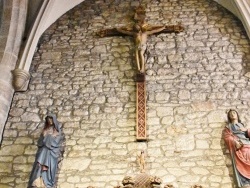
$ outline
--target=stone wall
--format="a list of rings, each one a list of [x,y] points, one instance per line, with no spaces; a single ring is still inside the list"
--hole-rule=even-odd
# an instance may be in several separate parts
[[[169,183],[179,188],[186,188],[198,183],[206,188],[234,188],[231,164],[221,136],[222,130],[226,122],[226,113],[228,109],[233,108],[238,110],[244,123],[250,126],[250,81],[244,74],[248,66],[249,57],[249,43],[242,25],[234,16],[217,4],[209,0],[193,0],[179,1],[173,0],[147,1],[147,23],[152,24],[167,25],[181,22],[186,30],[179,34],[161,34],[149,37],[146,58],[147,116],[148,142],[136,142],[135,136],[136,112],[136,94],[134,78],[136,71],[133,42],[130,37],[114,37],[100,38],[95,35],[97,31],[106,28],[120,27],[132,24],[133,8],[137,6],[137,2],[128,0],[107,2],[100,0],[93,1],[87,0],[63,16],[43,34],[33,60],[31,70],[32,76],[28,91],[15,94],[8,120],[0,153],[0,188],[26,188],[36,151],[36,143],[43,126],[44,118],[49,111],[57,114],[59,121],[63,123],[63,131],[66,137],[64,156],[59,173],[58,188],[81,188],[89,186],[110,188],[120,184],[124,176],[138,173],[140,169],[135,159],[142,149],[146,152],[146,172],[162,178],[164,184]]]

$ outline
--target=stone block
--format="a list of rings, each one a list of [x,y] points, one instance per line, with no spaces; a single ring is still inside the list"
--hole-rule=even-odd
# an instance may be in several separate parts
[[[195,148],[195,144],[194,135],[188,134],[187,135],[183,134],[185,135],[180,135],[177,137],[175,142],[176,148],[178,151],[193,150]]]
[[[29,122],[27,121],[34,122],[41,122],[41,120],[38,114],[36,113],[29,112],[25,112],[25,113],[21,115],[21,120],[24,122]]]
[[[216,109],[216,106],[214,102],[210,101],[200,101],[198,102],[198,101],[191,104],[191,105],[194,111],[211,111]]]
[[[91,159],[85,158],[68,158],[70,157],[67,158],[62,161],[62,171],[66,171],[64,172],[70,171],[74,171],[76,170],[80,172],[86,170],[86,167],[87,169],[91,161]]]
[[[0,163],[0,172],[3,173],[11,173],[12,169],[12,163],[8,163],[4,162],[6,163]]]
[[[196,145],[197,149],[208,149],[209,148],[209,144],[207,140],[196,140]]]
[[[222,110],[216,110],[214,111],[210,111],[207,117],[209,123],[221,123],[225,122],[226,118],[226,112]]]
[[[23,155],[24,153],[25,145],[13,145],[9,146],[3,146],[0,151],[0,156],[12,156]]]
[[[67,178],[67,182],[72,183],[79,183],[80,181],[80,176],[72,176]]]

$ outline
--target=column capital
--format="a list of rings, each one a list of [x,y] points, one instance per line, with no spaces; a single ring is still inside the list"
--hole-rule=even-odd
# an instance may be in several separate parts
[[[16,92],[17,91],[26,91],[27,89],[28,84],[30,79],[30,75],[29,72],[26,71],[22,69],[15,69],[12,71],[13,77],[13,86]]]

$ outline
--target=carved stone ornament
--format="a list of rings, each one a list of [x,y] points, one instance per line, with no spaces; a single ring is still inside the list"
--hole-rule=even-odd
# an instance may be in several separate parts
[[[22,69],[15,69],[12,71],[13,77],[13,86],[16,92],[17,91],[24,91],[27,89],[28,81],[29,83],[30,76],[29,72],[26,71]]]
[[[130,176],[126,176],[123,180],[122,183],[124,186],[125,187],[133,187],[134,183],[135,183],[134,179]]]
[[[168,184],[163,187],[165,188],[174,188],[174,186],[170,184]]]
[[[197,185],[195,185],[190,188],[203,188],[203,186],[199,185],[195,184]]]
[[[151,184],[159,185],[163,182],[162,181],[159,177],[155,176],[151,176],[150,178]]]

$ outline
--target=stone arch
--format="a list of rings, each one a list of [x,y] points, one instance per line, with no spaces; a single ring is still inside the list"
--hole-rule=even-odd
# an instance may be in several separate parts
[[[52,67],[55,71],[56,70],[58,69],[55,69],[62,65],[66,65],[64,63],[68,64],[67,65],[71,64],[72,65],[75,66],[75,64],[72,64],[70,63],[75,61],[75,60],[71,61],[69,61],[71,60],[67,61],[68,58],[64,56],[58,56],[63,58],[61,58],[57,61],[58,60],[54,60],[54,58],[52,58],[53,60],[51,61],[43,60],[48,58],[41,58],[41,59],[41,62],[40,59],[39,56],[40,58],[40,54],[41,56],[42,57],[43,52],[39,53],[41,52],[36,53],[37,55],[35,57],[35,59],[39,60],[39,61],[35,61],[31,63],[33,64],[31,69],[33,73],[36,73],[34,74],[33,74],[35,79],[37,78],[44,79],[43,82],[44,80],[43,85],[44,83],[46,87],[48,85],[45,83],[49,83],[51,81],[52,83],[56,83],[60,85],[63,85],[61,84],[62,82],[55,80],[52,81],[52,79],[49,80],[49,82],[47,82],[48,80],[46,82],[46,75],[43,76],[41,75],[42,76],[35,74],[41,72],[44,72],[42,71],[46,69],[42,68],[44,64],[46,67],[46,64],[49,68],[50,71]],[[84,109],[88,109],[86,110],[87,114],[86,116],[88,116],[88,114],[91,114],[94,110],[92,106],[90,105],[86,105],[86,107],[85,105],[83,109],[82,107],[84,106],[81,106],[80,111],[76,112],[78,111],[71,111],[69,108],[69,111],[73,112],[69,114],[71,114],[70,116],[64,115],[66,116],[61,115],[61,117],[62,117],[62,122],[64,122],[64,123],[68,121],[69,120],[66,120],[67,117],[71,117],[74,118],[74,121],[77,123],[75,124],[65,124],[65,127],[69,126],[67,125],[76,126],[76,130],[78,130],[75,132],[79,132],[78,136],[80,137],[81,132],[83,135],[81,136],[86,135],[80,130],[79,129],[79,127],[81,127],[80,129],[83,128],[84,127],[88,130],[89,129],[93,126],[94,126],[94,122],[93,125],[91,122],[90,126],[88,126],[89,124],[85,124],[85,122],[80,120],[85,119],[82,116],[84,116],[85,116],[83,112],[85,112]],[[101,110],[99,110],[97,109],[98,114],[100,112],[101,115],[103,110],[104,113],[102,114],[106,114],[106,112],[104,112],[105,108],[105,104],[104,106],[102,101],[107,101],[103,103],[108,104],[112,103],[109,99],[108,97],[112,96],[111,97],[113,96],[108,94],[109,93],[105,94],[101,94],[102,91],[100,89],[100,94],[98,93],[97,97],[98,96],[97,100],[93,98],[91,99],[92,98],[88,98],[87,94],[86,96],[85,93],[89,93],[91,95],[92,92],[88,90],[90,92],[87,92],[87,90],[88,88],[92,88],[90,85],[87,89],[86,87],[86,91],[85,89],[81,89],[81,91],[78,87],[77,89],[76,87],[77,93],[76,97],[79,93],[81,97],[82,96],[83,97],[78,98],[82,101],[89,100],[91,101],[92,99],[93,101],[96,100],[95,102],[96,104],[96,102],[100,104],[98,104],[94,105],[100,107]],[[60,112],[60,114],[63,114],[60,111],[60,108],[56,108],[61,104],[56,103],[58,104],[53,103],[55,102],[47,102],[47,99],[52,101],[54,100],[54,96],[48,95],[47,94],[49,94],[49,90],[48,92],[49,86],[46,91],[46,96],[45,94],[44,97],[43,95],[44,99],[42,103],[46,104],[42,107],[37,106],[38,109],[43,109],[43,110],[35,112],[37,117],[41,116],[41,115],[46,113],[47,109],[53,109],[53,111],[57,111],[58,113]],[[179,155],[178,152],[179,150],[183,150],[187,149],[192,151],[192,147],[193,148],[196,141],[195,139],[194,141],[194,136],[192,135],[186,135],[182,137],[175,142],[172,142],[175,144],[176,142],[177,146],[177,155]],[[76,108],[77,104],[72,102],[77,102],[78,104],[78,100],[76,98],[70,97],[72,96],[71,94],[69,95],[65,94],[65,96],[62,96],[63,100],[62,104],[60,105],[63,106],[62,110],[63,108],[64,110],[64,106],[68,105],[66,103],[67,100],[71,102],[71,104],[75,104],[71,106],[76,107],[75,109],[77,109],[77,106]],[[120,125],[124,123],[122,122],[116,122],[118,123],[114,122],[110,123],[106,121],[105,124],[104,126],[104,124],[100,124],[102,126],[99,126],[99,124],[96,124],[96,125],[100,127],[100,129],[93,129],[93,132],[98,134],[98,130],[103,131],[104,131],[104,127],[107,126],[105,127],[111,126],[112,128],[112,126],[116,127],[117,126],[122,126]],[[42,43],[41,45],[41,49],[44,43],[45,45],[51,43],[49,42],[53,40],[50,40],[54,38],[52,37],[47,37],[48,35],[46,34],[51,33],[55,34],[57,33],[61,33],[59,32],[55,32],[51,31],[55,29],[53,28],[58,28],[56,27],[60,25],[61,24],[57,25],[56,23],[55,27],[53,27],[50,29],[48,29],[48,33],[47,31],[45,35],[44,34],[45,38],[43,39],[45,39],[43,44]],[[86,167],[84,167],[84,166],[89,164],[89,160],[87,158],[86,160],[79,157],[80,158],[73,158],[76,159],[76,160],[77,161],[73,160],[74,163],[78,163],[78,165],[79,167],[79,164],[83,164],[80,169],[79,171],[82,172],[80,171],[84,171]],[[207,107],[211,109],[211,111],[213,112],[209,113],[208,119],[210,119],[207,121],[213,120],[213,119],[218,117],[218,116],[217,114],[214,118],[215,113],[218,114],[220,114],[220,111],[218,111],[212,110],[215,107]],[[98,80],[99,79],[102,80],[106,79],[106,75],[110,75],[106,73],[108,72],[100,72],[100,74],[97,74],[99,73],[95,71],[91,72],[94,74],[92,75],[99,76]],[[67,18],[71,18],[70,21],[73,21],[74,20],[74,16],[72,15],[78,15],[77,13],[74,14],[70,13],[69,15],[64,17],[63,19],[64,21],[59,21],[61,22],[59,23],[72,23],[70,22],[65,21],[66,19],[67,21]],[[90,69],[91,68],[96,65],[97,65],[97,63],[95,64],[93,63],[98,62],[98,66],[99,64],[99,59],[95,59],[94,61],[86,61],[86,65],[87,64],[91,66]],[[72,159],[71,157],[75,154],[73,154],[71,153],[66,159],[66,156],[64,162],[67,163],[66,167],[68,167],[70,163],[67,161],[70,161],[71,163]],[[185,100],[185,96],[186,94],[189,95],[189,94],[184,91],[185,92],[180,91],[182,92],[178,92],[178,93],[176,92],[180,97],[181,98]],[[72,33],[73,32],[79,27],[74,28],[74,26],[79,26],[75,24],[70,25],[72,24],[70,24],[68,28],[70,28]],[[58,72],[56,71],[57,73],[55,75],[59,74],[63,76],[65,75],[60,73],[66,72],[67,72],[67,71],[61,68],[59,68]],[[33,85],[31,85],[30,90],[28,90],[28,92],[26,96],[29,96],[29,91],[34,89],[31,88],[37,88],[34,86],[37,85],[33,82],[35,80],[31,79],[32,83],[33,83],[36,85],[31,84]],[[42,97],[40,98],[38,95],[40,94],[35,94],[33,93],[34,98],[35,96],[35,101],[39,102]],[[85,75],[84,73],[82,74],[77,74],[79,75],[75,74],[76,75],[72,74],[72,78],[73,76],[77,78],[82,77],[86,76]],[[88,36],[88,34],[91,34],[94,30],[93,31],[93,27],[89,27],[89,29],[88,27],[89,33],[86,33],[86,36]],[[76,60],[76,61],[79,61],[77,65],[80,65],[85,63],[85,62],[84,58],[83,60]],[[159,81],[158,84],[156,81],[155,84],[154,84],[151,86],[155,85],[154,86],[153,88],[157,89],[157,87],[161,85]],[[207,106],[204,108],[208,108],[206,107],[208,106],[212,105],[210,106],[214,105],[212,104],[208,102],[209,103],[201,103],[205,106]],[[94,43],[97,45],[90,45],[96,48],[93,49],[97,50],[99,46],[99,44],[97,43]],[[53,50],[55,49],[51,50],[51,51],[58,52],[60,53],[60,50],[62,54],[63,52],[63,51],[59,49],[61,48],[57,48],[57,50]],[[212,2],[213,1],[207,1],[209,2],[208,5],[215,5],[217,4]],[[79,146],[81,142],[82,146],[81,144],[82,150],[84,147],[84,143],[82,143],[86,141],[83,141],[79,142],[79,144]],[[183,112],[183,111],[187,111],[186,109],[181,107],[183,105],[179,105],[181,106],[179,107],[183,109],[178,109]],[[80,67],[78,68],[84,70],[84,69],[89,69],[89,67],[86,66],[86,68],[85,67],[84,65],[84,67]],[[200,107],[197,107],[197,112],[197,113],[201,113],[199,112],[204,110],[201,109],[198,109]],[[157,110],[159,109],[155,110],[155,113],[157,113],[159,112],[164,113],[160,111],[163,111],[161,110]],[[121,62],[116,61],[118,62],[115,61],[115,62],[112,61],[113,64],[117,64]],[[95,116],[93,116],[93,119],[97,118],[95,119],[99,120],[99,117]],[[127,120],[129,119],[126,117],[132,117],[130,116],[126,116],[125,122],[129,122]],[[223,9],[223,14],[228,14],[228,12],[224,10]],[[97,152],[94,151],[96,149],[93,149],[93,152],[92,154],[95,155],[95,152],[97,155]],[[72,48],[72,51],[77,50],[79,49],[77,48]],[[169,111],[171,111],[170,115],[168,114],[169,115],[168,118],[169,116],[169,120],[171,115],[172,117],[172,110]],[[63,25],[61,25],[60,30],[63,31]],[[63,168],[61,172],[63,172],[68,168]],[[154,99],[155,98],[157,98],[161,95],[155,95]],[[97,140],[92,140],[92,144],[93,143],[97,142]],[[100,141],[103,137],[101,136],[97,138],[99,139]],[[56,93],[56,89],[51,88],[52,92],[53,92],[54,89]],[[205,142],[210,144],[210,141],[212,142],[213,140],[209,140],[208,142]],[[79,168],[78,169],[76,165],[76,168],[75,166],[71,167],[74,168],[78,170]],[[57,43],[59,47],[60,45],[60,40]],[[173,111],[173,116],[175,112],[177,113],[179,113],[174,110]],[[218,6],[220,8],[216,9],[218,8],[215,9],[218,10],[222,9],[222,8]],[[83,29],[80,29],[79,32],[84,31]],[[93,40],[95,39],[91,39],[87,38],[86,40]],[[117,80],[116,78],[119,78],[120,80],[120,77],[113,77],[111,78],[115,78]],[[81,116],[78,120],[77,118],[76,120],[75,117],[78,118],[78,116]],[[39,122],[39,117],[38,120],[34,121],[33,119],[34,122]],[[48,105],[51,104],[56,105],[51,107],[52,106]],[[36,124],[34,123],[30,124],[35,127],[34,125]],[[233,18],[232,14],[230,17],[229,15],[229,18]],[[94,29],[98,29],[100,27],[95,27]],[[153,69],[155,68],[152,69],[155,70],[160,70],[157,68]],[[59,89],[57,90],[60,92],[63,90]],[[111,138],[111,141],[109,142],[111,142],[115,141]],[[115,161],[113,162],[116,162],[115,158],[111,158]],[[236,20],[235,18],[235,22],[238,23],[240,23]],[[161,91],[161,94],[165,92],[165,91],[164,89],[162,93]],[[24,117],[26,116],[22,116],[22,119],[24,120]],[[89,47],[90,51],[93,48]],[[91,57],[93,57],[91,52],[90,58]],[[210,61],[207,61],[207,63],[208,65]],[[105,75],[102,77],[100,77],[100,75]],[[98,39],[98,43],[99,42],[101,39]],[[51,49],[49,49],[45,50],[45,51],[49,50],[50,52],[50,50]],[[214,11],[209,12],[212,13],[214,13]],[[114,26],[112,23],[110,26]],[[70,35],[70,33],[68,30],[68,34]],[[83,44],[80,43],[81,46],[82,47]],[[168,52],[170,51],[166,52],[166,54],[170,53]],[[129,62],[125,60],[125,63]],[[85,84],[83,84],[83,87],[85,87]],[[152,94],[152,92],[149,92],[149,94]],[[131,97],[133,97],[133,93],[130,94],[132,94]],[[114,97],[115,97],[119,95],[114,95]],[[163,96],[167,98],[169,97],[167,96]],[[11,115],[10,113],[10,117],[14,117]],[[68,141],[71,141],[71,139],[68,139]],[[77,145],[78,143],[77,144],[75,143],[76,144],[72,143],[74,144],[72,145]],[[82,151],[76,151],[80,153]],[[197,2],[195,1],[189,1],[192,2]],[[209,9],[213,7],[214,6],[211,6]],[[72,22],[75,23],[80,23],[78,22]],[[66,69],[68,70],[72,70],[73,69]],[[179,83],[182,84],[180,83],[184,83],[180,81]],[[177,131],[179,131],[178,128],[177,126]],[[172,130],[172,134],[174,131],[175,130]],[[79,16],[78,16],[78,18],[82,18]],[[162,50],[165,50],[166,51],[163,47]],[[185,140],[186,140],[186,142],[182,142]],[[80,159],[82,161],[79,163]],[[93,23],[91,22],[90,22],[91,25]],[[86,56],[89,56],[87,53]],[[99,69],[102,70],[102,67]],[[65,77],[67,78],[67,75],[65,74],[66,76]],[[125,85],[128,85],[126,82]],[[202,99],[197,99],[200,100],[202,101]],[[206,159],[205,162],[202,164],[206,163]],[[87,172],[89,170],[87,169],[86,169]],[[51,68],[50,66],[51,64],[52,66]],[[186,98],[188,100],[189,97]],[[151,99],[149,98],[149,100],[153,100]],[[23,121],[22,122],[26,122],[27,121]],[[128,132],[127,130],[125,134]],[[105,26],[107,25],[102,24]],[[80,55],[83,53],[78,54]],[[42,66],[39,67],[39,65],[40,65]],[[121,74],[119,72],[119,75],[118,76]],[[94,135],[92,138],[95,137]],[[97,22],[92,22],[94,23],[95,23]],[[242,31],[241,28],[240,31]],[[204,41],[206,41],[205,38]],[[89,50],[87,51],[88,53],[89,51]],[[102,52],[105,53],[105,51]],[[73,52],[69,53],[71,54]],[[109,53],[106,54],[109,55]],[[77,57],[77,56],[78,55],[74,56]],[[120,60],[120,58],[117,59]],[[68,92],[67,89],[66,92]],[[68,99],[72,98],[71,99],[71,100]],[[70,134],[69,131],[68,134]],[[109,136],[108,139],[110,139]],[[202,158],[201,161],[203,161]],[[81,3],[84,4],[86,3]],[[219,30],[219,25],[218,28]],[[82,49],[84,49],[85,51],[85,48]],[[193,62],[192,59],[191,61]],[[103,61],[102,64],[104,63]],[[188,73],[191,74],[193,73]],[[38,87],[37,89],[39,90]],[[118,97],[116,98],[119,99]],[[78,115],[76,114],[79,113]],[[164,154],[163,156],[165,157]],[[204,0],[203,2],[205,2]],[[85,7],[84,5],[83,7]],[[80,10],[82,10],[81,8]],[[211,15],[210,13],[209,15]],[[185,38],[184,36],[183,38]],[[215,38],[217,38],[216,36]],[[172,46],[171,44],[170,46]],[[118,46],[117,48],[119,48]],[[107,52],[109,52],[108,50]],[[68,55],[70,56],[72,55]],[[205,61],[204,63],[206,63]],[[36,66],[37,64],[38,66]],[[34,70],[33,68],[34,66]],[[68,71],[70,72],[72,71]],[[121,88],[120,86],[119,88]],[[128,90],[130,90],[129,88]],[[204,101],[206,101],[205,99]],[[123,106],[122,104],[121,106]],[[25,109],[24,107],[23,109]],[[204,140],[206,140],[205,138]],[[71,146],[73,147],[75,146]],[[229,22],[230,24],[230,21]],[[71,26],[73,27],[70,27]],[[80,48],[81,49],[83,48]],[[159,57],[159,54],[158,55]],[[130,60],[130,57],[129,58]],[[189,59],[188,60],[189,62]],[[167,67],[166,68],[167,70]],[[99,97],[100,96],[100,99]],[[64,112],[65,114],[65,111]],[[122,115],[122,112],[121,113]],[[149,124],[150,126],[150,123]],[[85,126],[86,125],[86,128]],[[171,135],[171,132],[170,133]],[[67,67],[68,68],[68,66]]]
[[[29,70],[34,53],[38,43],[39,39],[45,30],[53,23],[65,13],[77,5],[84,1],[85,0],[76,0],[68,4],[68,0],[45,0],[42,4],[39,12],[36,18],[33,26],[31,30],[27,41],[24,48],[22,55],[21,55],[18,63],[16,68],[13,72],[14,82],[14,87],[16,91],[25,91],[27,88],[30,76],[29,74]]]

